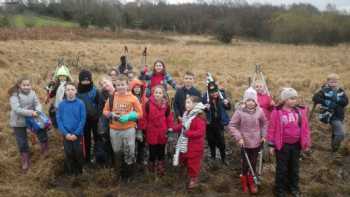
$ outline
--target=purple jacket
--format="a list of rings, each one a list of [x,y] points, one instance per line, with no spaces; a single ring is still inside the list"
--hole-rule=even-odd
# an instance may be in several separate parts
[[[277,150],[281,150],[283,146],[284,142],[283,141],[283,127],[281,119],[282,113],[280,109],[276,109],[272,111],[268,132],[267,139],[270,145],[274,146]],[[311,143],[311,139],[310,134],[309,125],[307,117],[307,110],[308,109],[299,107],[296,109],[300,112],[301,118],[301,132],[300,143],[302,150],[306,150],[310,147]]]
[[[250,112],[244,108],[239,108],[234,114],[229,124],[230,134],[238,141],[243,138],[245,148],[256,148],[260,146],[262,137],[265,137],[267,129],[267,120],[263,111],[260,107],[257,107],[255,112]]]

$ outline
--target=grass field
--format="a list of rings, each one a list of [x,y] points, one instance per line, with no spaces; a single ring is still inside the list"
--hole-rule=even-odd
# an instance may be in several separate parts
[[[311,95],[323,82],[328,73],[335,72],[341,76],[343,88],[350,94],[350,45],[341,45],[334,47],[302,46],[271,44],[254,42],[236,41],[231,45],[221,45],[207,37],[189,36],[172,36],[162,35],[172,41],[164,41],[149,39],[138,40],[125,38],[116,40],[108,39],[91,39],[82,41],[30,40],[12,40],[0,42],[0,108],[4,111],[0,115],[0,196],[211,196],[241,196],[239,178],[239,160],[237,147],[228,135],[226,139],[229,152],[229,167],[223,167],[219,165],[210,166],[205,162],[203,166],[200,188],[190,193],[184,189],[185,177],[179,176],[177,170],[172,169],[168,171],[168,175],[161,179],[155,178],[148,174],[141,176],[126,186],[115,181],[113,170],[107,169],[92,170],[88,168],[82,177],[69,178],[62,175],[63,157],[63,149],[60,136],[54,131],[50,131],[50,156],[47,160],[40,158],[39,145],[32,146],[32,169],[25,175],[20,174],[20,162],[12,130],[8,126],[9,108],[6,90],[13,84],[17,77],[25,73],[32,75],[34,87],[38,92],[42,102],[45,96],[43,88],[48,79],[48,75],[55,67],[57,58],[63,56],[68,62],[72,62],[79,54],[81,66],[77,67],[71,67],[75,80],[79,70],[83,67],[93,70],[96,85],[101,74],[105,73],[117,63],[125,44],[129,47],[130,62],[134,64],[136,69],[140,67],[142,49],[147,46],[149,51],[149,65],[157,58],[164,59],[168,70],[177,81],[181,81],[181,75],[187,70],[195,71],[198,86],[204,91],[206,72],[210,71],[231,94],[233,101],[239,100],[248,82],[248,77],[252,75],[255,64],[261,64],[267,77],[270,88],[274,97],[278,98],[279,88],[286,86],[292,86],[300,92],[301,102],[307,105],[311,105]],[[325,125],[313,120],[312,127],[313,153],[301,162],[301,188],[305,196],[343,197],[350,196],[350,142],[348,138],[341,150],[342,157],[333,161],[330,156],[330,133]],[[272,196],[272,191],[274,175],[274,163],[267,163],[265,167],[263,184],[259,196]],[[348,119],[345,124],[350,128]]]
[[[72,22],[66,21],[63,20],[50,17],[40,16],[30,16],[20,15],[10,16],[10,20],[13,27],[21,28],[28,27],[74,27],[78,26],[77,24]]]

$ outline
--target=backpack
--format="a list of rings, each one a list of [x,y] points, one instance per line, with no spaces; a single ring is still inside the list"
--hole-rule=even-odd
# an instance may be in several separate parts
[[[86,108],[87,116],[91,118],[96,118],[98,116],[98,112],[96,100],[97,92],[96,87],[94,87],[88,92],[79,94],[78,97],[79,98],[84,102]]]
[[[147,114],[148,115],[150,111],[150,104],[148,100],[145,104],[145,111]],[[166,117],[169,117],[170,113],[170,109],[169,105],[167,105],[167,109],[165,113]]]
[[[31,129],[34,133],[35,133],[41,130],[45,130],[46,131],[51,129],[52,124],[49,118],[42,112],[38,112],[38,116],[36,117],[26,117],[26,120],[25,118],[27,128]]]

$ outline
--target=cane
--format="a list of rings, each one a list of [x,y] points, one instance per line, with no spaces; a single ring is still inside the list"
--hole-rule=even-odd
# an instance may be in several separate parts
[[[244,147],[242,147],[243,152],[249,167],[251,173],[253,177],[254,183],[257,185],[259,185],[259,182],[252,166],[250,160],[246,151]]]

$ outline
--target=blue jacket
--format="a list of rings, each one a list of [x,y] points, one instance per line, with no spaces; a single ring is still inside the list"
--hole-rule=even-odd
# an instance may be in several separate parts
[[[77,136],[82,136],[84,133],[84,127],[86,120],[86,111],[84,103],[79,99],[74,99],[76,100],[71,101],[64,99],[59,105],[58,109],[56,113],[56,118],[59,130],[60,133],[65,136],[68,134],[73,134]]]
[[[219,99],[219,100],[216,105],[217,105],[216,107],[218,111],[218,119],[220,122],[222,128],[230,123],[230,118],[227,113],[226,110],[230,110],[231,108],[231,104],[229,103],[226,107],[224,104],[222,99]],[[209,101],[210,105],[210,109],[205,111],[207,112],[206,113],[208,124],[213,124],[214,119],[212,114],[214,109],[215,109],[213,105],[215,104],[211,101]],[[208,94],[206,93],[203,94],[202,100],[203,104],[208,104]],[[222,95],[225,100],[226,98],[225,92],[224,90],[220,90],[221,94]]]

